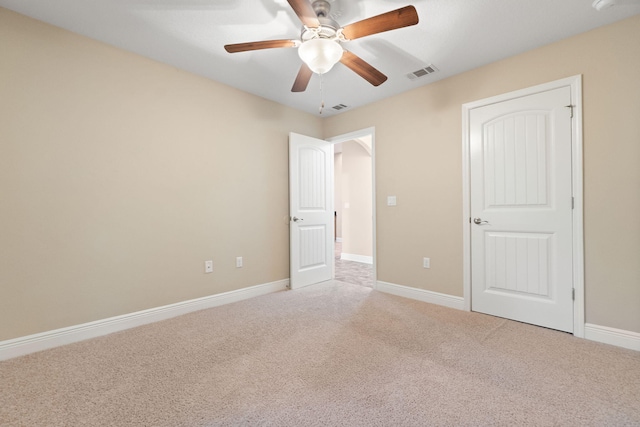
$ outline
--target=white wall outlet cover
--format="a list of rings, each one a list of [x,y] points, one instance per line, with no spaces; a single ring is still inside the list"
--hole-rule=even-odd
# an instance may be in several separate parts
[[[396,206],[397,204],[397,200],[396,196],[388,196],[387,199],[387,206]]]
[[[243,267],[243,257],[236,257],[236,267],[239,268]]]
[[[425,258],[427,257],[423,258],[423,267],[427,269],[430,268],[430,258]]]
[[[205,262],[205,273],[209,273],[213,272],[213,262],[212,260],[208,260],[206,261]]]

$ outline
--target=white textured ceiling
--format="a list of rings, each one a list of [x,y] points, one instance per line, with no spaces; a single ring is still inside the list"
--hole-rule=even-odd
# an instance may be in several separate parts
[[[387,75],[389,79],[379,87],[374,87],[340,63],[323,78],[324,115],[340,114],[330,107],[339,104],[348,105],[346,111],[480,66],[507,57],[640,13],[640,2],[636,0],[619,0],[626,3],[600,11],[591,7],[593,0],[332,0],[332,14],[341,26],[411,4],[416,7],[420,21],[418,25],[347,42],[345,47]],[[274,49],[228,54],[222,45],[242,42],[299,37],[302,24],[285,0],[0,0],[0,6],[115,46],[194,73],[303,111],[318,115],[321,98],[319,76],[314,75],[305,93],[294,93],[290,90],[301,63],[295,48]],[[439,72],[411,81],[405,75],[429,64],[435,65]]]

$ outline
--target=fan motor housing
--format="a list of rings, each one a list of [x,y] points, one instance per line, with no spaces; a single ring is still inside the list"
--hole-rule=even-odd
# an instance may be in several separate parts
[[[337,32],[341,27],[336,21],[330,18],[331,5],[329,1],[325,0],[317,0],[312,3],[312,7],[318,19],[320,26],[316,28],[309,28],[305,26],[302,27],[301,36],[301,41],[304,42],[316,38],[321,38],[332,39],[336,38]]]
[[[319,28],[308,28],[304,25],[301,32],[301,38],[302,42],[316,38],[325,38],[332,39],[336,37],[337,32],[340,27],[338,23],[330,18],[318,17],[320,24]]]
[[[330,3],[326,0],[317,0],[312,3],[312,7],[317,17],[329,17],[331,7]]]

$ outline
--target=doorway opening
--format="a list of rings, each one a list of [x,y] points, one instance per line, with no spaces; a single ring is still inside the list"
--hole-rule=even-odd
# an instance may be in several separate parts
[[[374,132],[373,128],[370,128],[328,139],[334,146],[334,223],[335,229],[334,276],[336,280],[371,288],[375,288],[376,279],[375,268],[375,211]]]

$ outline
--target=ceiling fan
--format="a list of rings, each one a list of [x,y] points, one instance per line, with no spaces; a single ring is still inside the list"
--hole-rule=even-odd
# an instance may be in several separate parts
[[[287,0],[289,4],[303,24],[300,40],[292,39],[270,40],[224,45],[226,52],[233,53],[272,48],[298,48],[298,53],[303,62],[292,88],[292,92],[301,92],[305,91],[313,73],[322,74],[327,72],[339,61],[373,85],[378,86],[388,79],[385,75],[356,55],[344,49],[340,43],[387,31],[418,24],[418,17],[415,7],[408,6],[353,23],[343,27],[329,17],[331,4],[326,0],[316,0],[311,3],[307,0]]]

